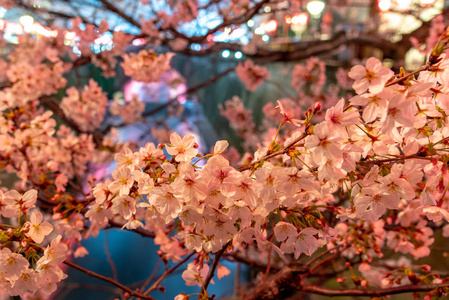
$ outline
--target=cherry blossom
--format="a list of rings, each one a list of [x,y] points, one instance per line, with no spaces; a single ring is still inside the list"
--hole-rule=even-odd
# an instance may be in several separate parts
[[[392,77],[394,73],[390,69],[383,67],[381,61],[376,58],[369,58],[366,62],[366,67],[359,65],[352,68],[348,75],[352,79],[356,80],[352,86],[357,94],[361,94],[369,90],[370,93],[377,94],[381,92],[384,88],[385,83]]]
[[[31,213],[30,220],[30,229],[27,235],[31,238],[37,243],[41,243],[45,237],[53,231],[53,227],[50,223],[46,222],[42,222],[43,220],[43,215],[38,211],[34,211]]]
[[[238,65],[236,69],[236,74],[245,85],[247,89],[251,91],[255,91],[265,80],[269,79],[270,75],[266,67],[259,66],[254,64],[252,60],[246,60],[245,62]]]
[[[195,141],[193,136],[189,134],[182,138],[175,132],[170,135],[170,141],[172,146],[167,146],[167,152],[171,155],[175,156],[175,160],[179,162],[190,162],[194,156],[195,157],[198,152],[198,150],[194,148],[195,145]]]

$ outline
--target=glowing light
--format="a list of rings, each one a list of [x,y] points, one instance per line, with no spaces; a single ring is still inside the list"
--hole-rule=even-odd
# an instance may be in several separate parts
[[[291,19],[291,23],[296,25],[300,25],[304,26],[307,25],[309,17],[309,14],[306,12],[302,12],[300,13],[296,13]]]
[[[391,6],[391,0],[382,0],[378,1],[378,6],[381,12],[386,12],[390,10]]]
[[[228,50],[224,50],[221,54],[223,58],[228,58],[230,55],[230,51]]]
[[[34,23],[31,27],[30,32],[41,36],[50,37],[55,37],[58,35],[58,31],[56,30],[51,30],[38,23]]]
[[[241,59],[243,57],[243,53],[239,51],[237,51],[234,55],[236,59]]]
[[[264,42],[268,42],[269,40],[269,36],[268,35],[264,35],[263,34],[262,39]]]
[[[8,10],[0,6],[0,18],[3,18],[5,15],[7,11]]]
[[[404,10],[409,10],[410,6],[412,2],[412,0],[397,0],[397,4],[398,2],[399,9]]]
[[[103,35],[94,40],[94,43],[98,45],[105,45],[112,44],[112,38],[110,36],[106,35]]]
[[[66,40],[71,40],[75,39],[76,35],[76,33],[75,32],[67,31],[66,31],[64,36]]]
[[[34,19],[33,17],[28,15],[24,15],[19,18],[20,25],[21,23],[24,28],[25,32],[30,32],[33,24],[34,23]]]
[[[307,9],[311,15],[316,16],[314,17],[319,16],[324,9],[325,7],[325,3],[321,1],[315,1],[312,1],[307,4]]]
[[[265,6],[264,11],[266,13],[272,12],[271,11],[271,7],[269,6]]]
[[[11,34],[16,34],[18,35],[23,34],[23,26],[17,23],[7,22],[6,25],[5,31],[6,31]]]
[[[261,27],[259,27],[255,29],[255,34],[260,35],[264,34],[264,29]]]
[[[196,51],[200,51],[202,48],[201,44],[193,43],[192,45],[191,43],[191,48]]]
[[[134,39],[132,42],[133,45],[136,46],[144,45],[145,43],[145,39],[141,38],[136,38],[138,39]]]
[[[263,27],[264,32],[268,33],[272,33],[276,31],[277,29],[278,24],[276,20],[273,19],[261,24],[262,29]]]
[[[247,21],[247,26],[249,27],[253,27],[255,23],[253,23],[255,22],[251,19]]]
[[[290,15],[286,15],[285,17],[285,21],[288,25],[292,24],[292,17]]]
[[[420,5],[424,7],[426,7],[433,6],[435,2],[435,0],[420,0]]]

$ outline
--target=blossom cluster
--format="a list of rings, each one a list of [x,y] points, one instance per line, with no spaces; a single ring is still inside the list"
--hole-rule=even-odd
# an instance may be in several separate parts
[[[35,209],[30,213],[30,209],[35,207],[38,191],[33,189],[28,191],[22,195],[15,190],[0,193],[0,215],[4,218],[29,217],[29,221],[25,222],[23,225],[11,226],[0,225],[1,230],[0,240],[3,246],[0,250],[0,286],[2,291],[6,291],[11,296],[22,296],[28,293],[34,293],[38,290],[47,295],[53,293],[57,287],[57,283],[67,277],[58,266],[65,260],[68,250],[67,245],[61,242],[62,235],[53,238],[50,245],[44,248],[39,245],[53,230],[53,226],[49,223],[43,220],[43,216],[41,212]]]
[[[61,107],[64,112],[80,126],[83,131],[92,131],[100,126],[103,120],[108,102],[106,95],[94,80],[90,80],[89,85],[85,85],[81,93],[77,88],[73,87],[68,88],[67,91],[68,96],[63,98],[61,102]]]
[[[119,104],[125,100],[115,97],[113,102],[110,106],[109,109],[112,115],[117,116],[121,116],[125,124],[131,124],[142,118],[142,113],[145,108],[145,104],[139,100],[135,94],[130,101],[123,104]]]
[[[252,60],[247,60],[244,62],[239,64],[236,68],[236,73],[240,80],[245,84],[246,88],[250,91],[255,91],[265,80],[269,79],[270,75],[266,67],[259,66],[254,64]]]
[[[150,82],[159,81],[161,76],[165,74],[170,68],[170,61],[174,54],[172,53],[158,54],[151,50],[140,50],[137,54],[133,53],[123,55],[123,63],[121,63],[122,68],[123,66],[124,71],[127,76],[131,76],[134,80],[144,82]]]
[[[358,94],[346,102],[343,98],[327,110],[322,121],[313,125],[310,121],[319,109],[307,110],[302,126],[286,129],[287,136],[276,134],[269,146],[260,149],[253,155],[255,164],[236,170],[221,154],[227,144],[223,141],[217,143],[213,153],[199,155],[192,135],[181,137],[174,133],[165,149],[172,159],[165,159],[162,150],[165,145],[148,144],[137,152],[128,151],[115,157],[118,165],[112,176],[113,180],[95,187],[96,204],[89,208],[90,220],[101,227],[110,219],[121,216],[127,228],[143,227],[154,232],[164,254],[175,261],[180,259],[183,247],[198,252],[218,252],[225,243],[231,243],[235,250],[256,246],[261,251],[269,247],[283,257],[291,253],[295,259],[302,255],[312,255],[325,244],[349,247],[342,253],[349,258],[359,254],[366,263],[361,265],[362,269],[376,257],[382,257],[382,247],[418,258],[428,255],[434,239],[428,222],[440,222],[449,218],[446,190],[448,179],[443,153],[447,150],[447,135],[444,82],[445,78],[423,72],[415,79],[408,79],[405,84],[388,84],[394,74],[382,66],[378,60],[370,59],[365,66],[355,66],[348,75],[355,79],[354,86]],[[332,228],[321,215],[336,203],[342,203],[332,210],[339,221]],[[177,235],[169,237],[163,228],[179,219],[182,225],[177,227]],[[274,227],[274,236],[269,236],[266,227],[272,217],[279,220]],[[228,106],[230,119],[236,116],[241,105]],[[360,230],[376,231],[374,239],[367,235],[360,236]],[[290,114],[280,105],[283,119],[291,120]],[[208,160],[202,167],[195,162],[197,158]],[[436,70],[443,69],[447,60],[441,60]],[[282,151],[278,157],[264,159],[277,151]],[[142,159],[148,148],[153,154]],[[189,267],[193,273],[198,275],[193,267]]]

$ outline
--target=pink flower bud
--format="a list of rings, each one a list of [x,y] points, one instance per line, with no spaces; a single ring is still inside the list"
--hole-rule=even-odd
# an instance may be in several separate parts
[[[431,268],[429,265],[422,265],[420,266],[422,270],[426,272],[430,272]]]
[[[313,109],[313,113],[315,114],[321,110],[322,106],[320,102],[316,102],[314,105]]]

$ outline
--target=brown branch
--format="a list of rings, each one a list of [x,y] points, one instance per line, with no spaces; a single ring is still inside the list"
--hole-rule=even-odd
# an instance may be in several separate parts
[[[41,105],[42,105],[46,108],[52,111],[75,131],[78,133],[85,133],[78,125],[78,124],[66,115],[61,108],[58,101],[55,99],[51,97],[44,96],[39,98],[39,101]]]
[[[109,10],[113,12],[125,20],[129,23],[140,29],[141,28],[141,24],[135,20],[130,16],[127,15],[121,10],[107,0],[100,0],[101,3]]]
[[[385,159],[376,160],[372,160],[360,161],[356,163],[359,164],[373,164],[386,163],[399,161],[403,161],[407,159],[415,159],[430,160],[430,162],[433,158],[430,156],[421,156],[414,154],[415,155],[411,155],[400,157]]]
[[[196,252],[193,252],[190,254],[182,260],[172,268],[165,271],[163,275],[158,278],[158,280],[142,295],[147,295],[152,291],[158,289],[159,285],[165,278],[171,274],[178,268],[189,260],[195,253]]]
[[[215,27],[210,29],[203,35],[199,36],[195,36],[189,37],[182,33],[178,31],[172,25],[168,29],[174,36],[178,38],[182,38],[187,40],[191,43],[203,43],[209,35],[213,34],[217,32],[226,27],[233,25],[238,25],[242,24],[246,22],[259,12],[263,5],[269,2],[271,0],[262,0],[253,7],[249,9],[242,15],[236,18],[226,20],[226,18],[223,18],[223,22]]]
[[[113,278],[116,282],[118,280],[118,276],[117,269],[113,260],[111,256],[111,254],[109,250],[109,244],[107,232],[105,232],[104,235],[105,236],[104,249],[107,260],[110,266],[113,273]]]
[[[297,269],[293,266],[286,266],[270,278],[269,280],[262,282],[256,286],[256,288],[245,295],[245,300],[255,300],[272,299],[276,299],[279,293],[281,288],[290,287],[295,281],[296,275],[302,274],[307,271],[302,268]]]
[[[440,284],[412,285],[407,285],[396,287],[381,289],[373,290],[351,289],[344,289],[340,290],[336,289],[329,289],[313,285],[306,284],[302,284],[300,290],[304,292],[322,295],[329,296],[349,296],[372,297],[378,297],[396,294],[410,293],[415,292],[426,292],[431,291],[442,288],[449,288],[449,283],[442,283]]]
[[[19,6],[31,12],[36,16],[38,17],[42,15],[43,14],[48,14],[56,16],[65,19],[71,19],[76,17],[77,16],[67,14],[65,13],[51,10],[45,9],[41,7],[30,6],[20,0],[14,0],[18,6]]]
[[[432,65],[430,61],[428,63],[419,69],[407,74],[392,81],[387,83],[384,87],[388,87],[401,82],[416,74],[420,73],[420,72],[429,70],[430,69]]]
[[[267,264],[255,260],[251,260],[246,257],[237,255],[237,253],[224,253],[223,258],[229,261],[242,263],[249,267],[254,268],[256,268],[262,270],[266,269],[267,265]],[[280,267],[276,265],[271,265],[271,270],[279,271]]]
[[[309,133],[305,132],[303,134],[288,144],[288,145],[277,151],[269,154],[264,155],[261,159],[257,160],[246,166],[244,166],[238,169],[238,171],[242,172],[246,170],[250,169],[261,162],[274,157],[285,154],[289,151],[289,149],[296,145],[299,141],[303,140],[308,134]]]
[[[143,113],[141,117],[147,117],[155,114],[159,112],[173,104],[178,100],[178,98],[184,95],[192,94],[203,88],[216,82],[223,77],[228,74],[234,71],[236,67],[232,67],[222,72],[217,75],[213,76],[208,80],[195,86],[188,89],[184,92],[177,95],[163,104],[149,111]],[[112,127],[116,128],[120,128],[128,125],[123,123],[118,125],[110,125],[105,128],[102,132],[102,134],[106,134]]]
[[[307,262],[305,266],[307,267],[309,266],[320,259],[326,255],[330,253],[336,249],[338,249],[343,246],[342,244],[340,245],[338,245],[333,248],[328,249],[319,254],[315,257],[311,259],[311,260]]]
[[[155,236],[155,234],[151,232],[149,232],[140,228],[135,228],[137,229],[130,229],[128,230],[139,234],[145,237],[149,237],[154,238]],[[118,228],[122,228],[123,226],[123,224],[121,224],[112,220],[110,220],[109,223],[111,227],[110,228],[114,227]]]
[[[335,253],[311,267],[307,265],[300,265],[296,263],[293,263],[283,268],[268,280],[260,283],[248,294],[247,294],[245,299],[249,300],[270,299],[276,299],[277,296],[282,288],[287,288],[302,289],[302,279],[313,273],[315,269],[332,261],[339,256],[342,250],[334,248],[329,251],[337,250]],[[325,255],[329,252],[325,251]],[[319,255],[319,257],[323,257],[323,255]],[[314,258],[312,262],[316,261]]]
[[[196,92],[201,89],[214,83],[226,75],[234,71],[236,67],[233,67],[228,69],[217,75],[213,76],[208,80],[198,85],[188,89],[184,92],[180,94],[179,94],[162,105],[150,111],[143,113],[142,116],[149,116],[154,114],[158,112],[172,104],[177,101],[177,99],[181,96],[191,94]]]
[[[67,261],[64,261],[65,264],[94,278],[96,278],[109,283],[121,289],[126,292],[131,296],[137,297],[143,299],[156,300],[152,297],[147,295],[142,294],[127,287],[112,279],[108,277],[103,276],[99,274],[84,268],[78,265],[66,260]]]
[[[207,295],[207,289],[214,275],[216,267],[217,269],[218,263],[224,253],[228,247],[230,243],[230,241],[224,245],[222,249],[215,254],[215,257],[213,263],[205,280],[203,283],[202,291],[198,297],[198,299],[202,299],[203,296]]]

